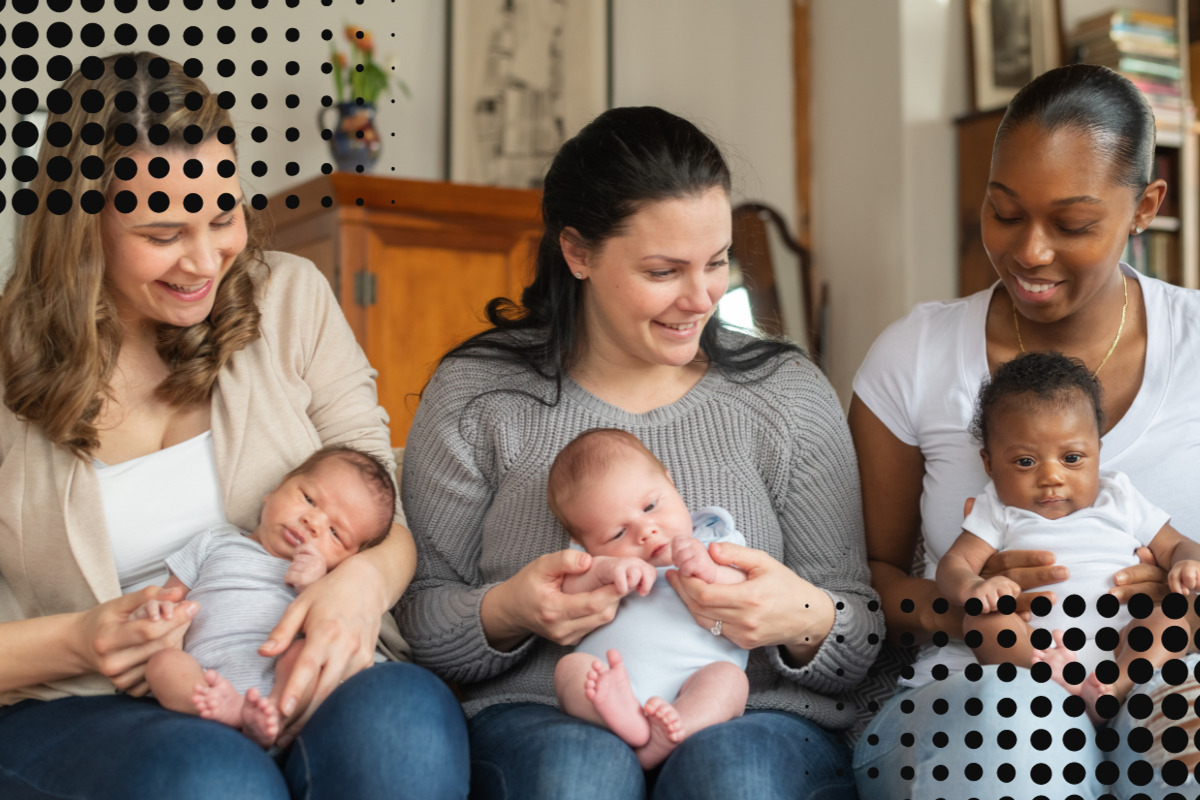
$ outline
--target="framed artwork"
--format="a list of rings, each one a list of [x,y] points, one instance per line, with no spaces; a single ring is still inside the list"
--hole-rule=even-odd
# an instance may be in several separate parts
[[[561,144],[611,104],[611,0],[448,0],[446,177],[449,181],[523,188],[540,188],[546,168]]]
[[[1062,63],[1061,23],[1058,0],[969,0],[969,54],[973,111],[983,111],[1005,106],[1022,86],[1034,77]]]

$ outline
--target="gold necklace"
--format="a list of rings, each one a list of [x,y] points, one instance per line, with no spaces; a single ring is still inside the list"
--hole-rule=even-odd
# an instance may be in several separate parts
[[[1124,299],[1119,327],[1115,337],[1106,354],[1093,373],[1093,379],[1097,376],[1099,372],[1107,362],[1114,351],[1121,337],[1126,319],[1126,313],[1128,304],[1127,277],[1121,273]],[[1020,333],[1017,310],[1014,302],[1012,310],[1014,327],[1020,351],[1022,354],[1026,353]]]

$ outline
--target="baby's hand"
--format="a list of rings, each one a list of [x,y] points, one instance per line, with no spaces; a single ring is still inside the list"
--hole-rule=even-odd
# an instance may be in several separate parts
[[[328,571],[325,560],[312,542],[307,542],[295,551],[290,565],[285,575],[285,583],[297,591],[301,591],[325,575]]]
[[[1000,597],[1007,596],[1016,597],[1020,595],[1022,590],[1019,584],[1005,577],[997,575],[974,584],[965,595],[964,599],[977,598],[982,604],[982,613],[990,613],[997,610],[998,601]]]
[[[711,584],[717,579],[718,566],[713,560],[705,544],[687,534],[681,534],[672,541],[672,558],[682,577],[694,577]]]
[[[1190,594],[1195,594],[1200,587],[1200,561],[1190,560],[1183,560],[1176,563],[1171,569],[1168,575],[1168,585],[1171,591],[1185,595]]]
[[[604,584],[612,584],[623,596],[634,590],[644,596],[648,594],[657,577],[657,570],[643,559],[631,558],[606,558],[598,561],[593,568],[598,579]]]
[[[156,621],[163,619],[172,619],[175,610],[179,603],[157,599],[151,599],[133,611],[130,615],[129,620],[138,620],[142,619]]]

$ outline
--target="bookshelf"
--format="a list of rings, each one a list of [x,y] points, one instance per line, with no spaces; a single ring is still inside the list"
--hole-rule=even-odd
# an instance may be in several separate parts
[[[1116,9],[1083,17],[1066,30],[1068,58],[1073,51],[1088,61],[1107,65],[1126,73],[1148,95],[1158,123],[1154,176],[1166,179],[1169,191],[1159,214],[1148,230],[1130,240],[1124,259],[1140,271],[1183,286],[1200,289],[1200,126],[1196,121],[1190,60],[1196,48],[1189,43],[1188,0],[1175,0],[1174,17],[1168,17],[1173,36],[1162,30],[1156,36],[1139,26],[1156,14],[1125,16]],[[962,296],[987,287],[995,280],[994,272],[980,241],[979,208],[986,185],[992,143],[1005,109],[969,114],[956,121],[959,165],[959,290]],[[1154,53],[1155,62],[1146,71],[1161,65],[1160,75],[1146,79],[1134,71],[1143,52]]]

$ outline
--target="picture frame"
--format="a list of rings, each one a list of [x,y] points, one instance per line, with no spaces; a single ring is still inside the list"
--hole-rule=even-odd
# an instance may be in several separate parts
[[[968,33],[971,98],[973,111],[984,111],[1004,107],[1022,86],[1037,75],[1062,64],[1061,10],[1059,0],[968,0]]]
[[[611,104],[612,0],[447,0],[447,78],[445,174],[448,181],[522,188],[540,188],[545,171],[560,145]]]

